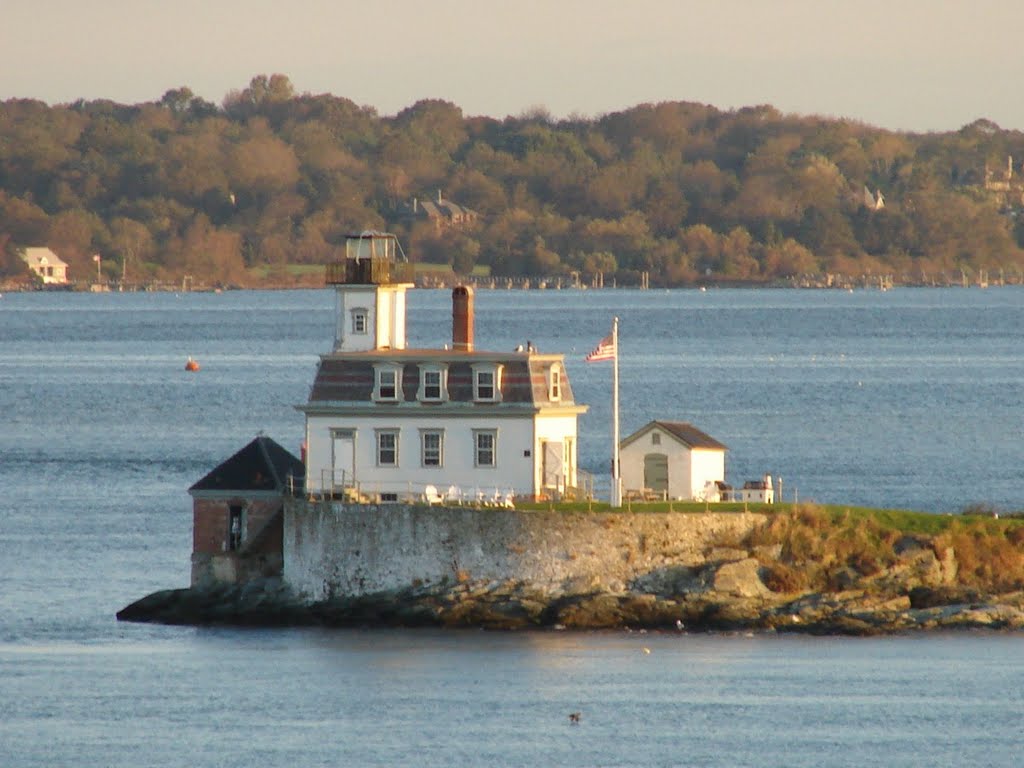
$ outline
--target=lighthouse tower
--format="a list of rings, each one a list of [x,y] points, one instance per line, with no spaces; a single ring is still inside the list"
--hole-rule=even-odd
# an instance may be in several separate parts
[[[406,348],[406,290],[412,286],[412,265],[406,261],[394,235],[376,231],[366,231],[347,236],[345,260],[328,265],[326,283],[336,286],[336,326],[334,352],[359,352],[375,350],[402,350]]]

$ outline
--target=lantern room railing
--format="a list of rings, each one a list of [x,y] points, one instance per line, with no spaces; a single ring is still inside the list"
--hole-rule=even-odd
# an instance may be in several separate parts
[[[329,285],[385,285],[399,283],[410,283],[414,281],[414,265],[407,262],[399,262],[384,258],[371,257],[357,260],[353,259],[326,264],[325,282]]]
[[[326,284],[331,285],[383,285],[413,282],[414,274],[413,265],[408,262],[395,235],[373,230],[368,230],[361,233],[346,236],[345,249],[346,256],[344,260],[328,264],[326,270]]]

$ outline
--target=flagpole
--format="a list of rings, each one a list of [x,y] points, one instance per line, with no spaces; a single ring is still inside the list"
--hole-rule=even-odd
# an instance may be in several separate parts
[[[613,347],[613,442],[611,507],[621,507],[622,493],[619,460],[619,370],[618,339],[618,317],[614,317],[612,333]]]

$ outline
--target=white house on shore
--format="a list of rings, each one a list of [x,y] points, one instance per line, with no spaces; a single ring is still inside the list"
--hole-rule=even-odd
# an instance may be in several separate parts
[[[466,499],[556,498],[577,487],[577,417],[588,409],[575,403],[562,354],[541,354],[531,348],[505,352],[478,351],[474,345],[474,299],[472,289],[460,286],[453,290],[453,335],[450,349],[420,349],[407,346],[405,293],[411,286],[411,265],[400,259],[395,236],[375,231],[348,237],[345,261],[329,267],[327,282],[337,287],[337,325],[333,352],[322,355],[307,404],[298,407],[306,415],[306,493],[374,501]]]
[[[64,285],[68,283],[67,272],[67,264],[62,260],[48,247],[27,247],[22,250],[21,256],[31,271],[40,278],[44,285]]]
[[[656,420],[650,422],[620,442],[620,466],[626,497],[657,499],[720,501],[725,488],[725,460],[726,446],[688,423]]]

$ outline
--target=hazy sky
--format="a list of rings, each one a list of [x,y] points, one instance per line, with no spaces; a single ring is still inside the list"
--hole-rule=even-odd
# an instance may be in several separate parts
[[[52,104],[100,97],[128,104],[157,100],[170,88],[185,86],[218,105],[228,91],[244,88],[255,74],[285,73],[298,92],[332,93],[392,114],[424,97],[453,101],[468,115],[506,116],[541,106],[560,118],[574,112],[593,117],[648,101],[698,101],[725,109],[768,103],[786,112],[846,117],[897,130],[951,130],[984,116],[1005,128],[1024,129],[1024,0],[519,0],[360,0],[0,0],[0,100],[29,96]]]

